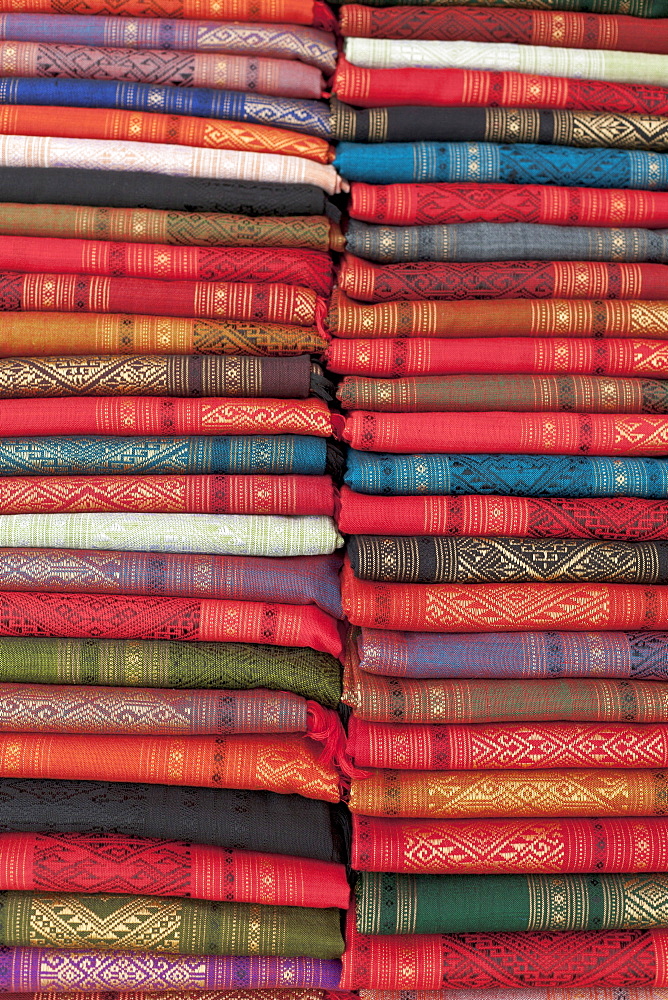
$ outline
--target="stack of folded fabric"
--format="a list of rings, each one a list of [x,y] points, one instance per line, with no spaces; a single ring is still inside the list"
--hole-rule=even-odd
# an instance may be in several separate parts
[[[642,0],[623,6],[632,17],[548,10],[345,5],[341,17],[346,49],[334,85],[338,169],[351,184],[347,249],[329,314],[329,368],[345,377],[339,389],[350,450],[338,528],[351,536],[343,576],[343,604],[352,625],[342,699],[352,708],[348,748],[368,775],[352,781],[352,865],[359,873],[348,929],[342,984],[371,1000],[436,1000],[454,991],[531,989],[531,998],[565,988],[659,988],[668,985],[668,824],[665,804],[668,757],[668,467],[668,298],[668,136],[668,22],[652,20],[663,4]]]
[[[333,280],[331,252],[342,240],[328,198],[340,189],[329,146],[329,107],[320,98],[336,57],[332,14],[319,2],[139,2],[29,3],[0,17],[0,607],[0,992],[122,991],[128,997],[170,990],[171,1000],[201,996],[319,1000],[339,985],[343,911],[349,902],[340,796],[344,735],[336,711],[341,691],[340,536],[333,518],[340,449],[332,441],[331,389],[318,364],[327,342],[321,326]]]

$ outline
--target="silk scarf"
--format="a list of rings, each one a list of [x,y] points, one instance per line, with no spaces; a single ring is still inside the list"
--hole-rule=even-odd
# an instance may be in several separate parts
[[[179,954],[305,956],[324,959],[339,959],[344,949],[338,912],[334,909],[287,907],[129,895],[5,892],[0,897],[0,936],[3,946],[38,946],[56,948],[145,951]]]
[[[472,725],[369,723],[353,714],[350,720],[347,750],[358,766],[403,771],[471,770],[513,768],[664,768],[668,762],[668,743],[665,724],[634,725],[625,723],[599,724],[566,722],[550,723],[479,723]],[[503,929],[503,927],[441,928],[442,932],[472,929]],[[542,929],[511,926],[508,930]],[[662,906],[668,906],[668,891]],[[591,929],[604,929],[595,923]],[[659,924],[666,925],[666,917]]]
[[[356,924],[360,934],[420,934],[484,932],[566,931],[642,929],[665,926],[668,901],[668,877],[663,873],[638,874],[550,875],[441,876],[369,873],[360,874],[356,886]]]
[[[668,632],[553,632],[487,633],[453,635],[362,629],[358,641],[361,671],[397,677],[425,679],[442,677],[473,678],[541,679],[605,677],[638,680],[665,680],[668,675]]]
[[[133,838],[154,838],[161,841],[186,841],[193,844],[227,849],[228,866],[249,859],[247,851],[291,856],[292,871],[298,873],[293,881],[288,875],[288,886],[300,885],[300,857],[340,863],[344,857],[339,807],[295,794],[217,788],[213,789],[137,783],[0,778],[0,832],[19,832],[24,838],[29,834],[47,833],[55,836],[51,848],[67,833],[101,835],[107,844],[110,835],[119,834]],[[331,895],[333,885],[344,885],[337,876],[338,866],[328,865],[318,873],[324,895],[292,898],[298,905],[347,906],[347,893]],[[121,891],[154,893],[154,886],[142,887],[147,875],[139,872],[138,888],[128,885]],[[117,875],[133,858],[132,850],[112,863]],[[244,879],[240,882],[230,881],[233,902]],[[64,881],[56,891],[71,891],[76,888]],[[140,857],[146,841],[134,840]],[[156,865],[156,873],[169,871],[169,865]],[[272,895],[259,901],[272,902]],[[49,854],[49,839],[43,842]],[[308,892],[319,887],[313,882]],[[104,851],[98,863],[103,864]]]
[[[283,794],[292,793],[329,802],[340,801],[340,772],[320,744],[298,735],[188,736],[144,736],[43,734],[35,733],[0,733],[0,777],[12,777],[115,781],[272,791]],[[211,883],[212,876],[210,872],[199,876]],[[136,883],[130,891],[138,891]]]
[[[541,262],[521,261],[510,264],[494,262],[484,264],[411,262],[401,264],[377,265],[346,254],[338,272],[338,286],[352,298],[367,302],[380,302],[413,300],[513,299],[654,299],[665,300],[668,296],[668,270],[665,265],[588,262]],[[22,282],[31,280],[18,275],[0,275],[0,307],[4,310],[11,307],[5,300],[16,301],[15,309],[19,307]],[[124,311],[139,311],[128,308]]]
[[[346,232],[346,249],[357,256],[382,263],[394,263],[408,261],[444,261],[561,260],[587,261],[591,260],[666,263],[668,259],[668,230],[624,229],[551,226],[517,222],[510,224],[479,222],[451,225],[429,225],[398,227],[372,225],[351,219]],[[25,257],[12,249],[2,256],[3,239],[0,235],[0,260],[6,261],[8,267],[15,267],[18,259],[22,270],[30,270]],[[287,280],[282,273],[278,280]],[[51,261],[46,252],[43,259]]]
[[[622,997],[626,1000],[666,1000],[668,993],[667,989],[635,987],[615,988],[596,987],[586,989],[582,994],[590,1000],[618,1000]],[[446,1000],[450,991],[396,990],[360,990],[359,995],[365,1000]],[[572,1000],[573,993],[569,988],[544,987],[539,989],[525,990],[523,995],[529,1000]],[[516,990],[501,989],[487,989],[484,1000],[516,1000]],[[457,990],[457,1000],[481,1000],[478,990]],[[82,1000],[104,1000],[104,997],[83,997]],[[130,996],[121,1000],[134,1000]],[[197,1000],[196,996],[187,1000]]]
[[[335,20],[330,10],[318,0],[232,0],[223,0],[214,11],[207,8],[210,19],[216,21],[229,21],[283,23],[311,25],[326,30],[332,30],[335,26]],[[121,3],[110,3],[105,0],[34,0],[30,0],[25,4],[28,13],[41,14],[49,13],[126,16],[137,17],[157,17],[171,19],[196,19],[202,15],[202,4],[195,0],[169,0],[148,4],[134,0],[125,0]]]
[[[93,19],[88,15],[64,14],[7,13],[0,16],[0,38],[11,41],[63,43],[90,46],[123,47],[133,49],[178,49],[193,52],[222,52],[253,55],[293,60],[316,66],[324,73],[333,73],[336,61],[336,44],[331,32],[294,24],[260,24],[254,16],[251,23],[198,20],[188,21],[168,19],[161,15],[157,18],[112,16],[98,16]],[[648,35],[647,45],[652,41]]]
[[[338,386],[337,395],[343,409],[400,413],[444,411],[494,411],[594,413],[645,413],[662,414],[668,412],[668,384],[663,380],[632,378],[610,378],[603,376],[547,376],[535,375],[521,376],[469,375],[377,379],[354,376],[345,377]]]
[[[213,991],[199,990],[190,990],[181,988],[176,990],[146,991],[133,989],[128,991],[113,991],[115,1000],[329,1000],[336,1000],[336,995],[331,992],[312,988],[304,989],[277,988],[256,990],[252,989],[217,990]],[[58,994],[63,1000],[112,1000],[109,992],[98,991],[66,992]],[[39,993],[7,993],[7,1000],[47,1000],[46,995]],[[651,998],[638,996],[635,1000],[651,1000]],[[656,1000],[665,1000],[660,995]],[[636,993],[648,992],[640,990]]]
[[[367,222],[399,225],[482,222],[515,223],[519,222],[567,226],[635,226],[659,229],[668,225],[668,194],[664,192],[620,189],[564,187],[559,185],[470,183],[450,184],[443,183],[377,184],[352,183],[349,209],[351,217]]]
[[[377,9],[366,5],[345,3],[339,10],[341,33],[345,36],[392,38],[457,40],[462,39],[484,42],[507,42],[577,48],[668,53],[668,38],[663,34],[664,25],[620,14],[596,14],[577,12],[557,12],[553,10],[508,9],[457,6],[444,9],[435,5],[424,7],[392,7]],[[23,15],[5,15],[17,19]]]
[[[344,567],[342,594],[344,612],[351,624],[365,627],[434,632],[553,631],[558,628],[568,631],[589,631],[593,628],[616,631],[666,629],[668,625],[668,596],[661,587],[615,584],[482,584],[474,585],[442,584],[384,584],[357,580],[348,567]]]
[[[345,477],[346,484],[357,493],[389,495],[490,494],[546,497],[665,497],[668,491],[668,472],[664,460],[647,458],[615,458],[537,454],[533,455],[472,454],[434,455],[416,453],[401,455],[381,454],[350,450]]]
[[[332,85],[333,91],[341,101],[360,107],[422,106],[451,107],[496,107],[576,110],[664,115],[668,112],[668,89],[650,84],[628,84],[611,81],[586,80],[509,72],[495,72],[467,69],[436,69],[413,67],[398,73],[393,69],[370,69],[357,66],[340,57]],[[20,103],[15,97],[11,103]]]
[[[128,314],[88,314],[40,312],[20,313],[4,312],[0,329],[0,357],[38,356],[103,355],[161,355],[210,354],[276,357],[304,354],[323,355],[328,341],[314,328],[274,324],[254,321],[239,322]]]
[[[634,54],[609,50],[597,50],[495,42],[491,47],[488,43],[467,40],[447,41],[442,40],[358,38],[347,37],[344,44],[345,57],[354,65],[370,68],[455,68],[543,75],[664,86],[668,85],[668,60],[664,55],[646,53],[641,61]],[[315,96],[305,94],[293,96]]]
[[[429,413],[426,417],[421,414],[386,414],[355,411],[347,417],[343,437],[356,448],[381,451],[416,452],[422,449],[436,452],[446,448],[454,452],[488,452],[529,454],[590,455],[665,455],[667,426],[665,416],[553,413],[548,421],[539,413],[505,413],[502,421],[490,413]]]
[[[594,11],[598,14],[620,14],[620,0],[541,0],[539,9],[560,10]],[[637,17],[660,18],[668,15],[665,0],[634,0],[624,4],[624,12]],[[454,0],[398,0],[368,0],[368,5],[381,7],[392,6],[444,7],[449,8]],[[536,0],[487,0],[479,6],[486,7],[512,7],[532,9],[537,6]],[[460,0],[454,1],[459,4]]]

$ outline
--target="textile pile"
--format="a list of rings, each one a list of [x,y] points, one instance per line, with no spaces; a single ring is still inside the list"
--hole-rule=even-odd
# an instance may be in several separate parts
[[[351,186],[345,251],[328,316],[330,370],[343,378],[337,393],[347,416],[343,437],[350,446],[338,524],[349,539],[343,575],[343,606],[352,628],[346,652],[343,701],[351,708],[348,749],[362,775],[351,782],[352,866],[358,874],[347,926],[342,985],[369,1000],[430,1000],[484,997],[661,997],[668,982],[667,724],[668,554],[668,266],[668,7],[659,0],[559,0],[466,4],[371,0],[339,8],[344,47],[334,82],[335,166]]]
[[[322,325],[333,280],[332,250],[342,245],[337,210],[328,198],[342,188],[332,162],[328,105],[321,98],[336,57],[333,15],[319,0],[224,0],[220,3],[30,0],[15,14],[8,0],[0,17],[0,800],[0,991],[175,1000],[324,1000],[339,986],[343,912],[349,903],[341,790],[351,772],[337,709],[341,692],[340,536],[334,520],[335,480],[342,470],[342,449],[333,441],[332,387],[319,364],[327,343]]]

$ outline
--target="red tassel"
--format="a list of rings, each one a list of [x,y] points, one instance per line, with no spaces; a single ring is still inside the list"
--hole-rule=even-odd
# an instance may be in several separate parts
[[[369,776],[369,772],[356,767],[347,751],[347,737],[339,716],[334,710],[328,709],[313,701],[307,701],[307,735],[312,739],[324,744],[321,759],[324,764],[333,764],[341,772],[341,784],[344,789],[349,789],[351,778],[365,778]]]
[[[315,311],[315,321],[317,330],[327,342],[331,342],[331,336],[326,328],[325,322],[328,310],[327,301],[319,296],[316,300]]]

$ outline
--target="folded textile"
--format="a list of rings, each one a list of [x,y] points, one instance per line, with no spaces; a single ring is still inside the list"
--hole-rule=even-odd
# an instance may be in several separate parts
[[[5,514],[111,512],[251,514],[302,515],[333,515],[335,500],[334,487],[330,477],[294,476],[262,476],[251,475],[242,477],[208,476],[146,476],[139,485],[134,477],[19,477],[0,480],[0,512]]]
[[[350,557],[354,572],[359,567],[383,575],[381,551],[385,535],[401,532],[403,536],[439,536],[443,538],[478,535],[484,538],[597,539],[632,542],[668,538],[668,500],[621,498],[506,497],[497,495],[385,497],[355,493],[344,486],[341,492],[341,507],[337,522],[340,531],[352,535],[379,536],[379,543],[357,542]],[[388,567],[392,561],[392,553],[408,576],[412,566],[419,572],[420,558],[418,544],[423,548],[425,569],[447,559],[446,544],[433,538],[420,543],[409,537],[405,542],[390,538],[387,549]],[[27,521],[28,515],[18,515],[11,521],[9,516],[0,516],[0,540],[7,534],[13,541],[31,529],[50,538],[53,530],[46,514],[43,521]],[[87,522],[83,515],[63,515],[72,522],[73,530],[94,532],[95,515]],[[497,570],[502,569],[500,548],[495,557]],[[100,516],[98,531],[102,532],[106,519]],[[128,536],[132,530],[133,518],[128,517]],[[652,560],[656,559],[656,548],[652,547]],[[156,514],[156,534],[160,523]]]
[[[350,720],[347,750],[358,766],[396,770],[425,771],[519,768],[662,768],[668,763],[668,741],[665,724],[650,725],[571,723],[480,723],[472,725],[452,725],[372,723],[361,720],[354,712]],[[440,930],[503,929],[478,927],[444,928]],[[508,930],[541,929],[510,926]],[[661,924],[668,926],[668,911]],[[668,890],[663,905],[668,909]],[[591,929],[603,929],[600,923]]]
[[[574,631],[589,631],[594,628],[613,631],[667,629],[668,625],[668,596],[662,587],[616,584],[488,584],[468,585],[446,584],[382,584],[357,580],[349,569],[344,566],[342,596],[344,612],[352,624],[366,627],[429,632],[552,631],[559,629]]]
[[[604,582],[661,584],[668,583],[668,542],[622,542],[588,541],[568,538],[537,540],[528,538],[393,536],[386,533],[381,535],[355,535],[348,541],[347,554],[356,577],[391,582],[438,583],[531,582]]]
[[[362,1000],[516,1000],[516,990],[501,988],[486,990],[484,994],[477,990],[435,990],[360,990],[359,994]],[[545,987],[522,992],[527,1000],[572,1000],[573,992],[570,988]],[[668,992],[665,988],[646,987],[625,987],[622,995],[629,1000],[666,1000]],[[594,987],[582,992],[590,1000],[617,1000],[620,995],[620,988]],[[101,997],[85,997],[81,1000],[105,1000]],[[164,998],[164,1000],[179,1000],[179,998]],[[130,996],[121,1000],[134,1000]],[[187,1000],[198,1000],[196,996]],[[205,1000],[203,995],[200,1000]]]
[[[344,58],[339,58],[332,86],[338,100],[358,106],[375,108],[397,106],[442,106],[531,108],[553,110],[557,109],[664,115],[668,112],[668,88],[646,84],[635,84],[528,74],[465,69],[434,69],[418,67],[408,68],[399,73],[394,69],[369,69],[353,65]],[[0,96],[4,85],[0,80]],[[668,6],[663,15],[668,16]]]
[[[391,817],[441,818],[459,818],[631,816],[663,815],[665,811],[666,776],[663,770],[584,768],[550,768],[531,770],[412,771],[382,770],[372,771],[369,777],[352,781],[349,806],[353,813]]]
[[[445,376],[376,379],[349,375],[339,383],[337,394],[343,409],[400,413],[446,411],[456,412],[503,411],[560,413],[642,413],[663,414],[668,412],[668,381],[650,379],[578,375],[566,376],[517,375],[510,377],[489,375]]]
[[[53,270],[60,273],[147,278],[165,281],[234,281],[240,283],[280,283],[306,286],[320,296],[328,295],[332,285],[332,268],[330,256],[322,251],[257,247],[231,248],[184,246],[169,246],[158,243],[148,243],[10,236],[0,236],[0,269],[36,273]]]
[[[509,9],[458,6],[394,7],[378,9],[363,4],[345,3],[339,10],[340,29],[343,36],[449,40],[466,39],[485,42],[508,42],[576,48],[668,53],[668,38],[663,34],[668,25],[615,13],[607,14],[572,12],[557,12],[553,10]],[[25,19],[27,15],[5,15],[5,19]]]
[[[12,547],[56,547],[80,549],[115,549],[126,551],[206,553],[213,555],[268,556],[314,556],[332,553],[344,543],[331,517],[319,515],[312,516],[173,514],[46,514],[0,515],[0,540]],[[640,521],[635,528],[635,535],[643,535]],[[646,534],[655,533],[647,522]],[[651,518],[650,511],[644,516]]]
[[[558,260],[647,261],[662,263],[668,262],[668,230],[622,229],[591,227],[565,227],[516,222],[511,224],[479,222],[451,225],[430,225],[399,227],[372,225],[351,219],[346,232],[346,249],[360,257],[382,263],[393,263],[407,261],[441,261]],[[15,254],[12,247],[5,257],[0,235],[0,261],[6,261],[8,267],[17,267],[17,259],[22,270],[30,270],[23,255]]]
[[[501,144],[486,142],[418,142],[371,144],[342,142],[338,145],[334,165],[345,180],[384,184],[403,182],[492,182],[573,186],[596,188],[639,188],[659,191],[668,189],[668,170],[662,154],[633,150],[580,148],[531,144]],[[54,151],[44,150],[45,157],[53,156],[52,166],[59,166],[60,144],[69,140],[50,140]],[[8,142],[13,150],[20,150],[20,142],[12,144],[11,139],[0,137],[0,162],[4,161],[3,144]],[[323,175],[314,176],[309,181],[328,189]],[[87,147],[95,140],[81,141],[82,159],[87,158]],[[193,173],[193,168],[171,169],[170,173]],[[96,167],[94,148],[90,154],[91,166]],[[266,179],[284,180],[288,178],[276,175]],[[300,181],[308,180],[305,174],[293,178]],[[76,164],[63,162],[67,166]]]
[[[330,755],[317,743],[298,735],[182,736],[73,735],[29,733],[0,733],[0,776],[76,780],[126,781],[158,784],[273,791],[279,793],[293,793],[329,802],[339,802],[340,771],[333,763],[324,761]],[[207,865],[207,874],[200,873],[200,878],[211,881],[211,872]],[[130,891],[139,891],[135,884]]]
[[[251,320],[238,322],[129,314],[88,314],[40,312],[12,313],[4,312],[0,329],[0,357],[78,355],[83,351],[88,355],[120,355],[231,354],[261,357],[284,357],[301,354],[322,355],[328,341],[314,328],[273,324]]]
[[[130,990],[114,990],[114,1000],[329,1000],[336,1000],[337,994],[332,995],[331,991],[309,988],[295,989],[289,988],[216,990],[180,989],[154,991],[138,990],[134,988]],[[112,1000],[108,991],[96,990],[59,993],[58,997],[62,1000]],[[5,994],[6,1000],[45,1000],[43,993],[9,993]],[[639,995],[632,1000],[666,1000],[662,996],[644,997]],[[636,994],[649,993],[656,994],[658,991],[644,990],[635,990]],[[532,998],[530,1000],[547,1000],[547,998]]]
[[[547,497],[665,497],[668,493],[668,468],[663,460],[648,458],[617,458],[553,455],[454,454],[448,455],[410,453],[402,455],[369,453],[350,449],[344,481],[355,493],[376,494],[385,496],[489,494]]]
[[[185,983],[196,989],[215,989],[239,986],[260,988],[275,987],[313,986],[335,989],[339,986],[341,961],[307,958],[165,955],[160,953],[115,951],[103,952],[92,949],[80,952],[61,948],[6,948],[6,961],[0,981],[2,992],[49,991],[71,989],[74,983],[78,989],[111,991],[135,989],[139,985],[150,991],[181,987]]]
[[[527,184],[432,183],[375,185],[356,182],[352,184],[349,208],[350,216],[367,222],[399,225],[482,222],[513,223],[519,222],[571,226],[633,226],[657,228],[668,226],[668,192],[568,187],[553,185]]]
[[[454,935],[363,935],[356,932],[351,919],[348,923],[341,984],[343,988],[418,989],[467,988],[483,989],[498,986],[521,988],[536,986],[567,986],[579,989],[590,986],[666,986],[668,977],[663,956],[668,940],[668,929],[530,933],[478,933]]]
[[[541,0],[539,9],[559,10],[596,11],[597,14],[619,14],[620,0]],[[664,0],[632,0],[632,2],[624,4],[626,12],[637,17],[658,18],[668,16],[668,10],[662,10],[665,6]],[[369,6],[385,7],[396,5],[400,6],[437,7],[449,7],[454,0],[367,0]],[[504,7],[508,6],[531,9],[536,6],[536,0],[484,0],[481,7]]]
[[[184,146],[160,143],[133,142],[118,140],[79,139],[12,135],[0,135],[0,166],[64,168],[74,167],[92,170],[127,170],[176,176],[249,180],[310,184],[321,187],[329,195],[342,191],[342,182],[333,165],[319,163],[301,157]],[[655,156],[646,152],[643,156]]]
[[[662,685],[649,680],[604,679],[597,677],[556,678],[552,677],[527,680],[502,679],[491,681],[478,677],[471,679],[400,679],[371,674],[357,670],[355,653],[349,654],[344,683],[343,701],[353,707],[357,716],[366,722],[425,725],[504,723],[575,722],[664,724],[668,711],[668,706]],[[451,753],[465,757],[470,747],[463,742]],[[510,736],[507,746],[498,752],[507,759],[512,750],[513,742]]]
[[[0,683],[0,732],[73,734],[190,736],[201,735],[276,734],[297,733],[310,736],[318,731],[329,717],[325,709],[290,692],[258,689],[250,691],[210,690],[175,690],[129,687],[115,687],[36,684],[30,683]]]
[[[86,239],[179,245],[183,246],[284,247],[328,252],[332,249],[342,249],[343,240],[338,229],[324,216],[255,217],[187,212],[172,212],[138,208],[132,209],[99,208],[74,205],[35,205],[4,203],[0,205],[0,234],[34,237],[58,237],[70,239]]]
[[[127,208],[143,208],[194,212],[241,213],[250,217],[262,216],[323,215],[329,202],[324,191],[315,185],[180,177],[134,171],[102,171],[79,168],[60,168],[56,171],[45,167],[0,167],[0,196],[3,202],[40,204],[78,205]]]
[[[5,77],[52,78],[123,81],[182,87],[207,87],[272,96],[317,99],[321,96],[324,84],[321,71],[316,67],[296,61],[241,54],[181,51],[170,49],[143,49],[108,47],[50,42],[0,41],[0,73]]]
[[[342,617],[338,581],[341,560],[339,555],[283,558],[278,562],[272,558],[167,554],[160,556],[145,552],[116,552],[51,548],[18,550],[14,548],[0,549],[0,588],[8,590],[133,594],[141,596],[171,596],[245,600],[302,605],[314,604],[335,617]],[[212,650],[212,669],[219,654]],[[141,660],[138,650],[137,670]],[[148,682],[145,686],[162,686]],[[184,678],[188,670],[184,663]],[[220,684],[224,687],[237,685]]]
[[[494,262],[485,264],[411,262],[399,264],[377,265],[346,254],[338,272],[338,286],[352,298],[368,302],[416,300],[515,299],[668,299],[668,269],[666,265],[587,262],[542,262],[518,261],[510,264]],[[26,276],[0,274],[0,309],[19,308],[22,284],[31,280]],[[282,317],[278,322],[293,321]]]
[[[9,891],[1,895],[0,940],[4,946],[36,946],[56,948],[93,948],[107,951],[119,949],[184,954],[305,956],[324,959],[339,958],[344,949],[338,912],[334,909],[276,906],[131,895],[83,895],[71,893],[30,893]]]
[[[497,41],[493,44],[468,40],[381,39],[347,37],[344,44],[345,57],[354,65],[370,68],[452,68],[535,74],[618,82],[632,84],[668,85],[668,60],[664,55],[644,53],[641,61],[634,54],[609,50],[597,50],[508,43]],[[311,94],[296,94],[292,96],[316,96]],[[17,45],[17,56],[22,49]]]
[[[257,688],[291,692],[331,708],[337,708],[341,691],[340,664],[329,654],[302,647],[264,646],[239,643],[184,643],[175,641],[68,639],[2,637],[0,641],[0,677],[3,682],[80,685],[91,684],[147,688],[247,690]],[[86,586],[86,582],[77,580],[77,585]]]
[[[318,0],[258,0],[223,0],[216,8],[208,11],[211,20],[218,21],[232,20],[237,21],[303,24],[331,30],[335,25],[335,21],[327,7]],[[135,0],[124,0],[120,2],[105,0],[86,0],[84,4],[71,0],[28,0],[24,5],[27,13],[47,14],[51,13],[68,14],[86,14],[141,17],[158,17],[168,19],[196,19],[201,12],[198,0],[170,0],[160,3],[148,3]],[[649,0],[654,3],[658,0]]]
[[[303,857],[329,862],[341,862],[343,857],[337,806],[296,794],[286,795],[273,792],[115,782],[0,778],[0,832],[18,831],[24,840],[29,832],[55,834],[55,839],[40,840],[48,854],[58,857],[57,845],[67,841],[67,853],[75,848],[67,833],[92,834],[97,841],[102,835],[106,844],[114,833],[132,837],[213,845],[213,862],[221,855],[215,848],[228,848],[225,865],[253,861],[247,851],[291,856],[290,862],[280,857],[271,860],[272,865],[284,863],[283,872],[292,870],[296,877],[268,883],[269,895],[256,897],[260,903],[274,902],[278,889],[293,894],[280,900],[298,905],[346,907],[345,874],[335,865],[308,871],[304,881],[300,876]],[[124,847],[117,856],[110,844],[109,858],[117,878],[129,877],[129,884],[118,883],[119,891],[155,893],[150,871],[141,866],[142,850],[149,848],[145,841],[136,840],[131,848],[123,841]],[[49,891],[94,891],[86,883],[91,870],[80,885],[56,879]],[[169,873],[169,863],[157,861],[175,851],[175,845],[153,844],[163,852],[156,858],[154,875]],[[244,898],[245,872],[240,870],[241,879],[230,879],[231,899]],[[127,869],[135,856],[138,860],[135,883]],[[165,886],[166,895],[179,895],[178,876],[173,890]],[[30,887],[43,891],[46,887],[39,881]],[[103,875],[104,851],[97,861]],[[78,870],[80,857],[73,859],[73,872]],[[103,883],[97,891],[109,891],[109,885]],[[195,860],[202,849],[195,847]],[[93,837],[86,838],[92,848]]]
[[[220,319],[291,324],[314,327],[318,313],[324,310],[324,304],[311,289],[287,284],[267,284],[206,281],[163,281],[144,278],[118,277],[100,277],[78,274],[26,274],[0,271],[0,313],[8,311],[122,313],[141,313],[146,315]],[[659,267],[661,265],[636,265],[636,268]]]
[[[0,636],[51,636],[56,638],[133,639],[176,639],[189,642],[248,642],[274,646],[304,646],[337,656],[341,653],[341,639],[336,621],[318,608],[244,601],[186,598],[97,596],[93,594],[0,593],[0,603],[5,617],[0,622]]]
[[[0,77],[0,104],[99,108],[181,115],[237,121],[280,128],[328,139],[332,136],[329,106],[323,101],[200,88],[185,88],[154,84],[117,82],[105,80],[79,80],[6,77]],[[159,154],[155,149],[146,153],[157,162]]]
[[[439,451],[445,447],[454,452],[516,452],[523,455],[544,454],[609,456],[616,455],[666,455],[666,420],[665,416],[552,413],[548,419],[539,413],[504,413],[502,421],[493,413],[469,413],[389,414],[355,411],[347,417],[343,437],[357,449],[415,452],[421,449]],[[603,464],[595,463],[590,468],[603,468]]]
[[[502,337],[506,336],[596,338],[646,337],[649,333],[652,339],[668,338],[668,304],[664,301],[599,301],[595,303],[585,300],[520,300],[441,302],[402,301],[371,304],[355,302],[336,287],[331,297],[326,324],[329,331],[337,338],[427,338]]]
[[[29,474],[39,476],[98,475],[219,474],[323,475],[337,471],[331,444],[322,437],[278,435],[226,437],[210,436],[145,436],[139,437],[33,437],[0,439],[0,475],[5,476],[22,476]],[[46,418],[41,426],[33,426],[32,433],[38,435],[47,427]]]
[[[455,876],[361,873],[356,884],[356,929],[363,934],[416,934],[486,932],[617,930],[668,926],[668,876],[662,872],[643,875],[617,874],[530,876],[523,875]]]
[[[429,820],[389,819],[352,815],[353,831],[351,864],[355,869],[388,872],[413,872],[437,874],[572,873],[610,872],[623,873],[668,871],[667,820],[656,817],[634,818],[521,819]]]
[[[72,14],[6,13],[0,16],[0,36],[3,40],[76,44],[87,46],[125,47],[132,49],[174,49],[192,52],[225,52],[294,60],[316,66],[324,72],[333,73],[336,61],[336,43],[331,33],[295,24],[272,24],[252,23],[198,20],[190,21],[169,20],[164,17],[146,18],[115,16],[90,16]],[[648,36],[647,45],[651,42],[652,36]],[[656,29],[652,34],[656,42]]]
[[[668,149],[668,123],[664,117],[647,115],[577,111],[543,111],[528,109],[487,108],[476,110],[470,108],[406,107],[395,107],[355,110],[334,99],[332,107],[332,138],[356,142],[380,143],[422,141],[476,141],[506,143],[542,143],[575,147],[613,147],[661,152]]]

